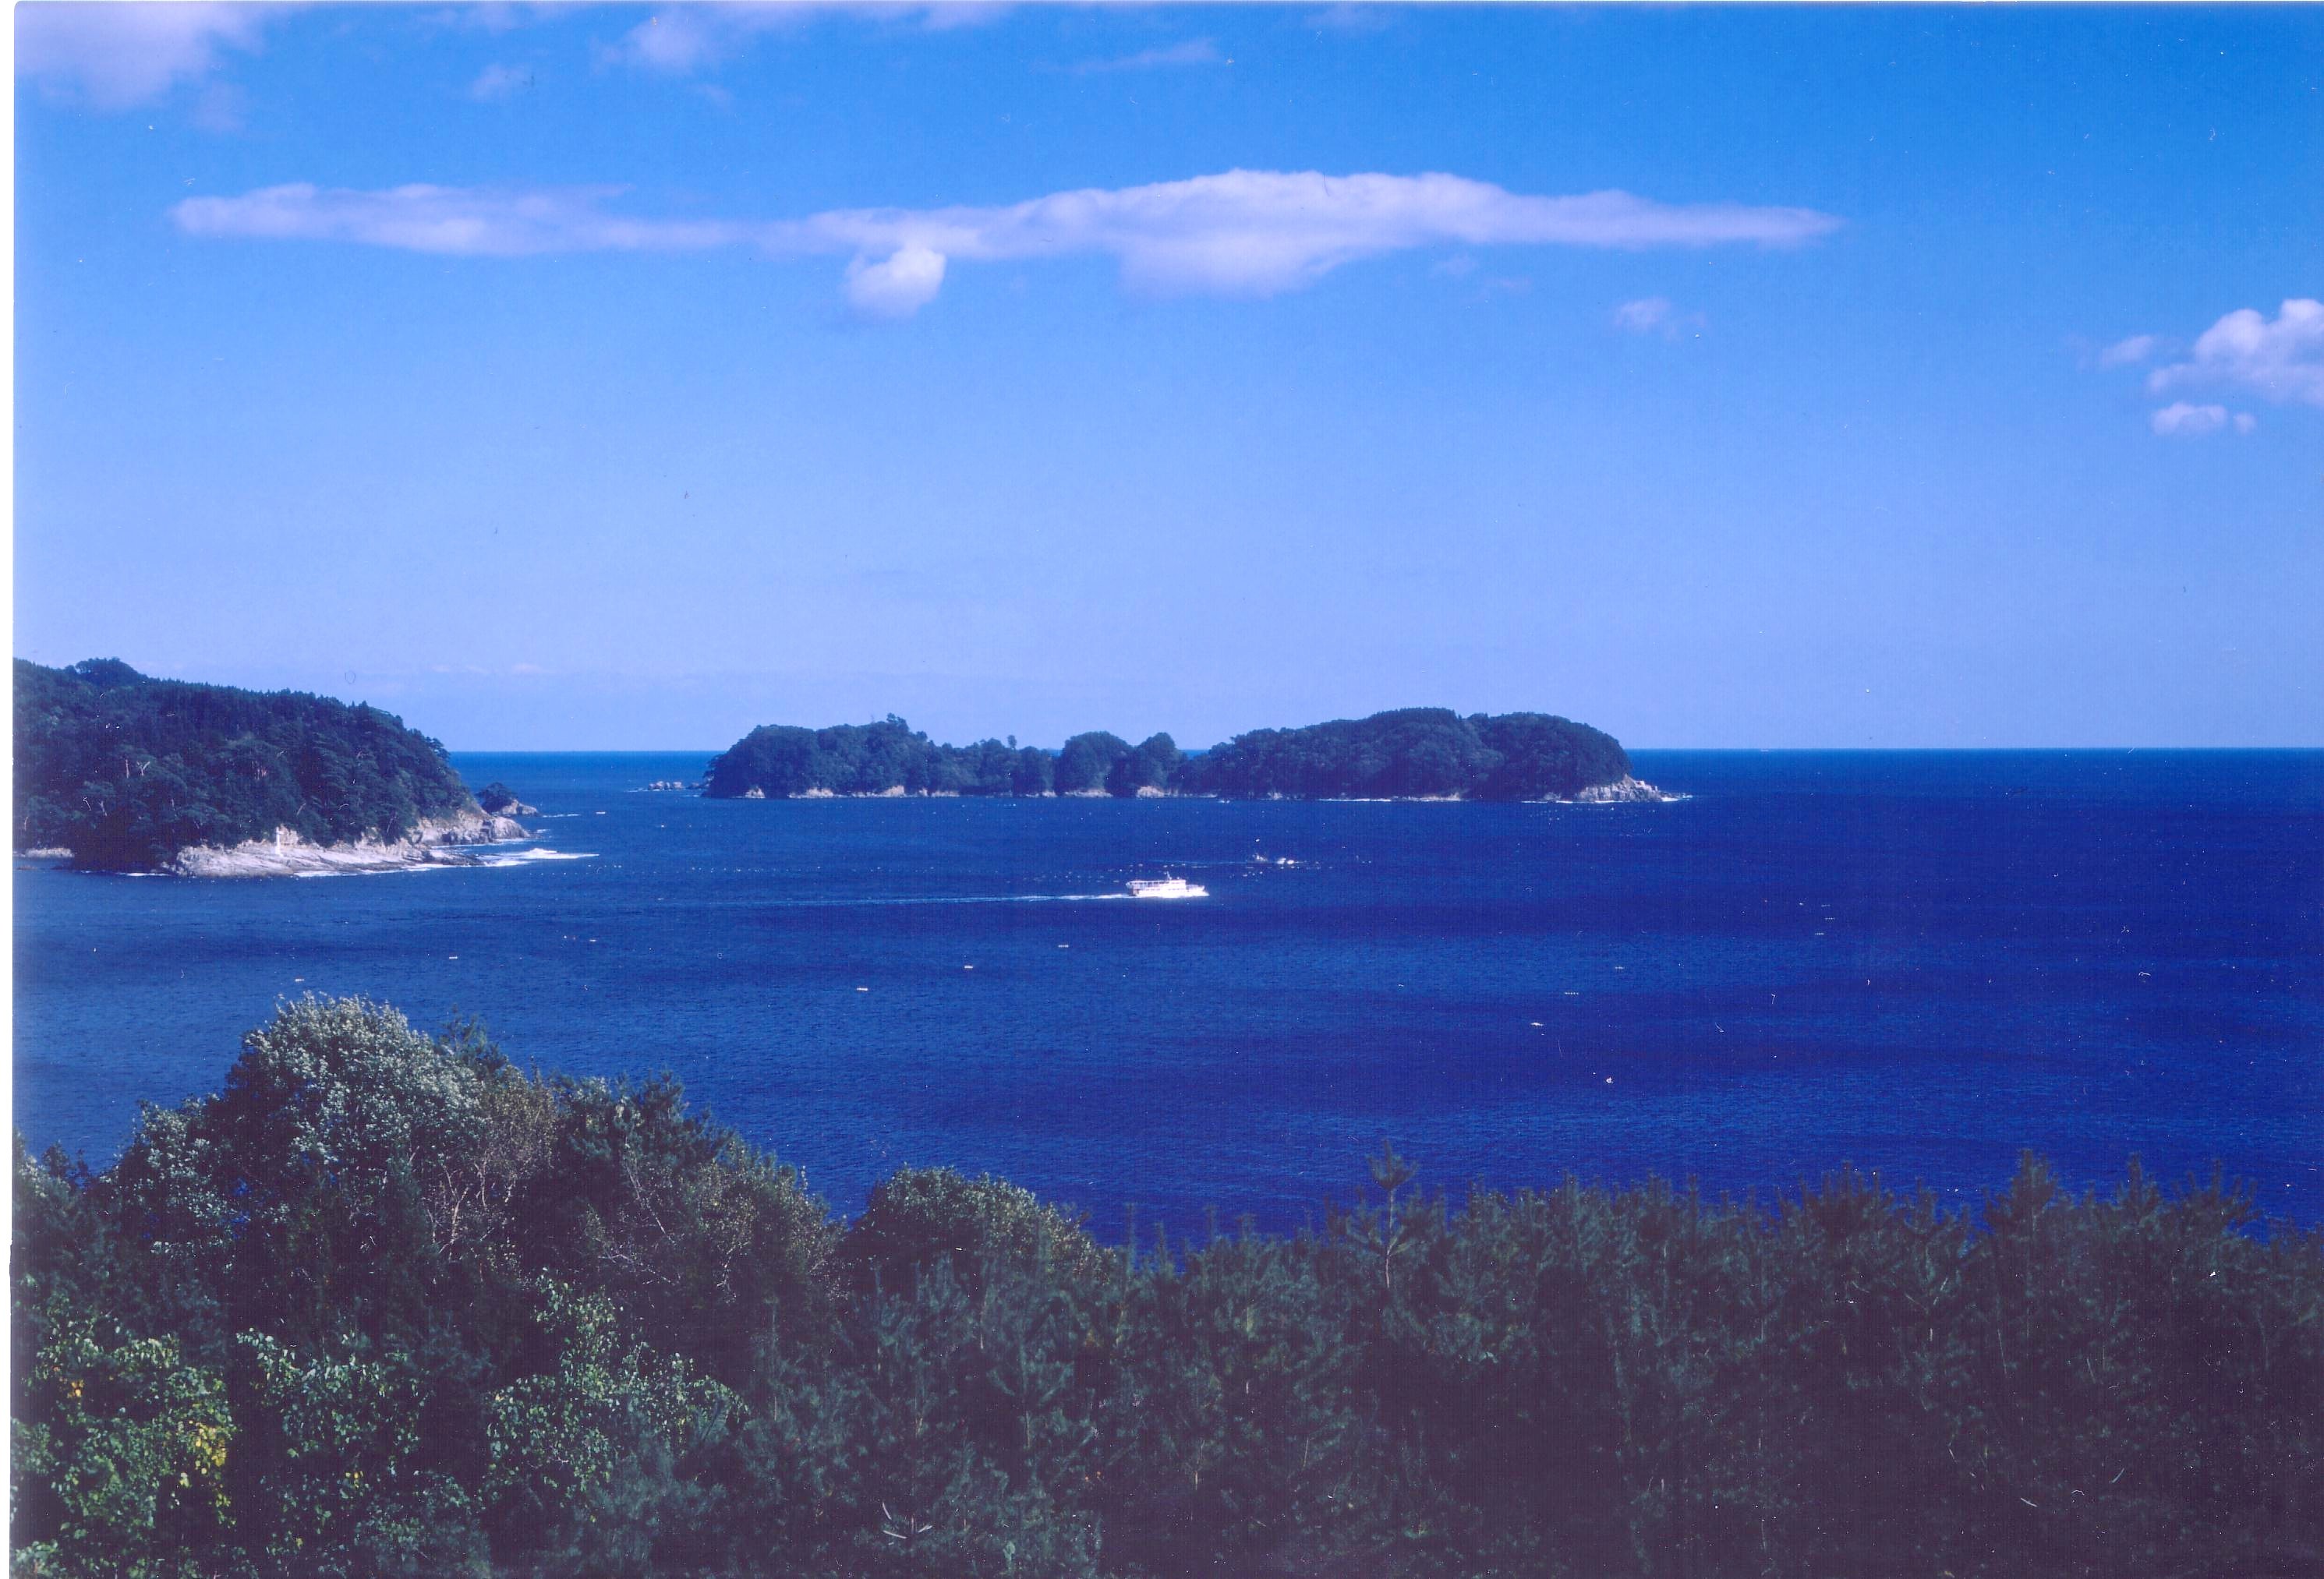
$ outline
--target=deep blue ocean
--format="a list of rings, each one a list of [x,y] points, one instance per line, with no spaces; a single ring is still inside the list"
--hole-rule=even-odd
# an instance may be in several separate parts
[[[2134,1152],[2170,1180],[2220,1161],[2277,1215],[2324,1218],[2324,752],[1636,753],[1641,775],[1693,798],[1665,806],[960,800],[718,803],[640,786],[700,776],[708,755],[456,755],[471,784],[503,778],[541,809],[549,858],[370,877],[230,882],[91,877],[19,864],[15,877],[15,1123],[36,1148],[59,1141],[102,1165],[119,1152],[143,1098],[171,1103],[218,1087],[244,1033],[286,995],[366,993],[428,1025],[479,1015],[519,1062],[590,1076],[672,1070],[722,1118],[792,1162],[841,1211],[905,1162],[992,1171],[1089,1210],[1097,1231],[1118,1234],[1125,1202],[1191,1228],[1207,1207],[1285,1226],[1353,1193],[1384,1136],[1446,1190],[1660,1174],[1761,1198],[1847,1162],[1973,1204],[2032,1146],[2078,1183],[2111,1184]],[[1119,898],[1128,879],[1169,873],[1206,884],[1211,898],[1167,904]]]

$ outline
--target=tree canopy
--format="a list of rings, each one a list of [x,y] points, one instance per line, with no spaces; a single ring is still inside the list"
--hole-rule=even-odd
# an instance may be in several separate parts
[[[1250,731],[1197,756],[1183,752],[1167,732],[1135,746],[1106,730],[1074,735],[1056,755],[991,739],[964,748],[937,744],[892,715],[881,723],[817,730],[770,725],[757,729],[710,764],[706,793],[715,797],[904,794],[1018,794],[1104,793],[1125,798],[1151,794],[1213,794],[1231,798],[1371,798],[1449,795],[1496,801],[1562,798],[1628,776],[1630,760],[1615,739],[1588,726],[1538,712],[1462,717],[1444,709],[1410,709],[1299,728]]]
[[[881,722],[814,730],[790,726],[761,726],[710,763],[705,793],[713,797],[735,798],[755,792],[775,797],[822,794],[944,794],[990,795],[1042,794],[1050,787],[1052,767],[1048,754],[989,739],[966,748],[936,744],[892,714]]]
[[[2255,1218],[2248,1194],[2212,1180],[2165,1192],[2133,1166],[2111,1197],[2070,1194],[2033,1157],[1973,1215],[1843,1170],[1770,1206],[1707,1202],[1658,1182],[1471,1192],[1457,1208],[1388,1147],[1311,1230],[1095,1238],[1077,1215],[1001,1180],[924,1166],[893,1174],[853,1222],[835,1220],[792,1169],[688,1106],[673,1080],[614,1083],[527,1074],[473,1025],[426,1035],[380,1005],[304,999],[249,1035],[219,1095],[146,1111],[121,1161],[101,1173],[16,1147],[13,1257],[13,1571],[69,1579],[291,1575],[1153,1576],[1214,1574],[1781,1579],[1911,1570],[1981,1579],[2305,1573],[2324,1544],[2324,1235]]]
[[[146,677],[116,659],[96,659],[58,670],[18,659],[15,665],[15,840],[17,848],[68,847],[80,868],[118,870],[152,869],[192,845],[231,846],[288,828],[312,843],[401,839],[425,819],[475,811],[475,803],[438,743],[379,710],[293,692],[270,693]]]
[[[1189,763],[1188,783],[1212,794],[1238,798],[1374,798],[1454,795],[1484,800],[1526,800],[1570,797],[1584,788],[1618,781],[1630,774],[1629,759],[1615,739],[1586,725],[1540,713],[1460,716],[1446,709],[1406,709],[1296,729],[1257,730],[1240,735]]]

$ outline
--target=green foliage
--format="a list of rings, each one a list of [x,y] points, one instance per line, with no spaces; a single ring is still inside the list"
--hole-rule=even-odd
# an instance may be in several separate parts
[[[752,1372],[758,1345],[775,1324],[804,1333],[828,1322],[833,1240],[825,1207],[801,1187],[796,1174],[684,1103],[682,1087],[666,1076],[634,1087],[594,1081],[558,1081],[547,1088],[556,1107],[553,1130],[539,1166],[512,1189],[509,1232],[514,1264],[544,1269],[582,1291],[607,1297],[664,1348],[688,1354],[721,1382],[736,1386]]]
[[[1463,718],[1442,707],[1406,710],[1293,730],[1254,730],[1197,757],[1188,757],[1164,733],[1133,746],[1116,733],[1077,734],[1056,755],[991,739],[968,746],[938,746],[893,715],[883,722],[814,730],[764,723],[710,763],[708,794],[1218,794],[1236,799],[1459,795],[1487,802],[1557,799],[1629,776],[1629,756],[1611,735],[1541,712]]]
[[[18,1372],[18,1410],[13,1422],[12,1501],[22,1534],[34,1532],[54,1543],[53,1571],[66,1574],[162,1574],[178,1572],[180,1554],[213,1538],[228,1508],[225,1471],[233,1429],[218,1373],[186,1363],[174,1336],[129,1337],[104,1314],[51,1306],[42,1325],[47,1331],[29,1372]]]
[[[951,1260],[939,1260],[903,1294],[879,1290],[865,1298],[846,1334],[827,1403],[844,1455],[834,1467],[824,1537],[809,1545],[820,1565],[846,1574],[1092,1574],[1100,1527],[1083,1492],[1094,1466],[1093,1401],[1078,1362],[1088,1329],[1072,1287],[1047,1274],[1046,1257],[1031,1264],[999,1253],[978,1258],[972,1279],[956,1278]]]
[[[1526,713],[1462,718],[1445,709],[1409,709],[1291,730],[1262,730],[1236,737],[1188,763],[1186,787],[1231,798],[1370,798],[1457,795],[1484,800],[1524,800],[1570,796],[1584,787],[1618,781],[1630,773],[1629,759],[1611,736],[1561,718]]]
[[[1314,1240],[1259,1235],[1247,1228],[1176,1261],[1165,1254],[1130,1281],[1119,1303],[1111,1346],[1118,1368],[1102,1412],[1108,1461],[1102,1500],[1111,1545],[1138,1571],[1185,1572],[1258,1560],[1277,1547],[1330,1551],[1365,1533],[1365,1500],[1374,1483],[1347,1289],[1328,1276],[1328,1261]]]
[[[84,869],[151,870],[192,845],[228,846],[290,829],[309,842],[401,839],[423,820],[472,811],[475,804],[438,744],[378,710],[294,693],[261,693],[226,687],[148,679],[117,660],[89,660],[64,670],[18,660],[14,666],[16,848],[68,847]]]
[[[620,1341],[621,1314],[603,1295],[580,1296],[553,1281],[540,1284],[540,1347],[554,1357],[555,1369],[521,1377],[491,1395],[486,1427],[490,1460],[484,1488],[489,1501],[510,1510],[517,1525],[550,1529],[583,1500],[607,1490],[621,1466],[650,1442],[682,1439],[702,1416],[723,1410],[729,1393],[717,1383],[699,1378],[687,1360]]]
[[[231,1457],[232,1510],[244,1559],[290,1573],[340,1575],[490,1572],[470,1498],[456,1480],[430,1464],[421,1427],[425,1382],[401,1354],[375,1361],[356,1351],[300,1352],[261,1332],[238,1333],[234,1376],[238,1416],[248,1424]]]
[[[1207,1573],[1797,1577],[1908,1571],[1988,1579],[2299,1573],[2324,1546],[2324,1238],[2254,1219],[2248,1198],[2215,1180],[2166,1194],[2135,1168],[2111,1198],[2067,1196],[2034,1159],[1973,1218],[1842,1172],[1767,1211],[1646,1186],[1474,1193],[1455,1211],[1384,1146],[1362,1200],[1309,1235],[1232,1234],[1139,1253],[1100,1246],[1074,1217],[1002,1181],[930,1168],[895,1174],[841,1233],[788,1170],[686,1105],[676,1084],[547,1080],[521,1072],[474,1026],[428,1038],[374,1005],[301,1002],[251,1035],[220,1096],[147,1115],[122,1162],[101,1175],[17,1151],[13,1262],[15,1571],[60,1574],[1157,1575]]]
[[[1240,798],[1455,796],[1498,801],[1561,798],[1628,776],[1631,764],[1618,743],[1600,731],[1558,717],[1532,713],[1462,717],[1445,709],[1410,709],[1296,729],[1253,730],[1197,757],[1185,756],[1167,734],[1157,734],[1134,748],[1114,734],[1098,730],[1072,737],[1056,756],[991,739],[963,748],[934,743],[892,715],[881,723],[817,730],[762,725],[712,762],[706,793],[715,797],[902,794],[997,794],[1190,793]]]
[[[495,814],[510,813],[514,809],[523,805],[521,796],[503,782],[495,780],[475,792],[476,803],[485,812]]]
[[[938,745],[893,715],[880,723],[813,730],[787,726],[761,726],[711,763],[705,789],[711,797],[740,797],[754,790],[770,796],[884,794],[997,795],[1045,794],[1050,789],[1052,767],[1048,754],[990,739],[967,747]]]
[[[1127,742],[1108,731],[1092,731],[1067,739],[1056,760],[1054,780],[1057,794],[1089,794],[1104,790],[1118,764],[1130,752]]]
[[[1158,733],[1120,757],[1108,772],[1104,783],[1110,794],[1121,798],[1164,792],[1176,780],[1186,759],[1167,733]]]
[[[1599,730],[1556,716],[1521,712],[1498,716],[1474,715],[1463,721],[1476,730],[1482,747],[1494,758],[1472,793],[1477,799],[1501,801],[1571,797],[1583,788],[1617,782],[1629,775],[1632,764],[1617,740]]]
[[[1082,1229],[1079,1219],[1041,1202],[1028,1190],[989,1176],[971,1180],[950,1169],[904,1169],[880,1183],[840,1244],[840,1259],[858,1290],[909,1288],[915,1276],[943,1262],[973,1291],[979,1285],[983,1266],[999,1262],[1019,1267],[1041,1266],[1065,1281],[1081,1284],[1106,1275],[1111,1260]]]
[[[1056,788],[1056,759],[1048,753],[1036,748],[1027,747],[1017,750],[1011,770],[1010,793],[1019,795],[1042,795],[1054,793]]]
[[[429,1216],[429,1186],[464,1168],[485,1138],[478,1069],[456,1051],[419,1034],[394,1011],[357,999],[326,1001],[309,997],[281,1005],[273,1021],[248,1034],[222,1095],[167,1112],[150,1108],[110,1182],[146,1253],[219,1292],[232,1322],[307,1345],[360,1332],[382,1338],[423,1331],[430,1317],[429,1290],[443,1274],[439,1226]]]

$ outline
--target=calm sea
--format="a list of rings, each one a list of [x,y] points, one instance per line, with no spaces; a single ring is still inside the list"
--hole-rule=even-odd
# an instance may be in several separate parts
[[[673,1070],[723,1118],[795,1163],[843,1211],[905,1162],[988,1170],[1089,1209],[1100,1231],[1117,1231],[1125,1201],[1191,1227],[1206,1206],[1286,1226],[1351,1192],[1384,1135],[1444,1189],[1662,1174],[1762,1195],[1848,1162],[1971,1201],[2033,1146],[2078,1181],[2110,1183],[2133,1152],[2171,1178],[2221,1161],[2279,1215],[2324,1219],[2324,752],[1638,753],[1641,773],[1692,800],[1647,807],[973,800],[731,803],[641,790],[651,779],[698,777],[706,754],[457,756],[472,784],[503,778],[542,809],[548,858],[386,876],[230,883],[16,872],[15,1123],[37,1148],[57,1140],[102,1163],[118,1152],[142,1098],[169,1102],[217,1088],[244,1032],[287,995],[364,993],[426,1024],[481,1015],[518,1060],[584,1075]],[[1128,879],[1169,873],[1206,884],[1209,899],[1171,903],[1119,898]]]

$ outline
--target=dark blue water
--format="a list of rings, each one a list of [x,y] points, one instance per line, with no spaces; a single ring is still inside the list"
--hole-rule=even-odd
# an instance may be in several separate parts
[[[503,778],[542,808],[555,861],[376,877],[226,883],[16,873],[16,1122],[31,1140],[113,1156],[144,1098],[172,1101],[217,1088],[244,1032],[283,994],[360,992],[398,1004],[422,1024],[481,1014],[519,1060],[583,1074],[674,1070],[723,1117],[794,1162],[843,1210],[903,1162],[992,1170],[1118,1226],[1126,1200],[1187,1225],[1208,1205],[1286,1225],[1351,1191],[1384,1134],[1446,1189],[1663,1173],[1763,1194],[1848,1161],[1972,1201],[2034,1146],[2079,1181],[2112,1182],[2134,1151],[2167,1176],[2223,1161],[2277,1214],[2324,1219],[2324,752],[1639,755],[1641,772],[1694,799],[1650,807],[969,801],[709,802],[637,786],[699,774],[706,756],[461,756],[471,783]],[[1211,899],[1171,904],[1100,897],[1167,868],[1208,884]]]

